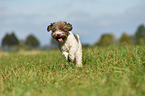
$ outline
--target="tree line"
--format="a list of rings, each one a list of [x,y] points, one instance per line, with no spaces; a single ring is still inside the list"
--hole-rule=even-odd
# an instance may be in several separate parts
[[[96,44],[96,45],[101,46],[106,46],[118,43],[125,44],[145,44],[145,26],[144,25],[140,25],[137,29],[134,35],[130,36],[125,33],[123,33],[119,40],[116,40],[114,35],[112,34],[103,34]]]
[[[23,47],[32,48],[36,48],[40,46],[40,43],[38,39],[33,35],[31,35],[27,36],[26,40],[18,40],[18,39],[13,31],[11,34],[8,34],[8,33],[3,37],[2,42],[3,43],[1,43],[3,48],[6,47],[10,48],[15,47]]]

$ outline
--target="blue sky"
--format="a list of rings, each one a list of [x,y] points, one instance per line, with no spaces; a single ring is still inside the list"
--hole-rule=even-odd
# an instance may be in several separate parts
[[[82,43],[94,44],[100,38],[102,34],[108,33],[112,33],[118,38],[123,34],[121,33],[125,32],[129,35],[133,35],[139,25],[144,24],[145,26],[145,0],[0,0],[0,43],[5,33],[10,33],[14,31],[16,35],[19,39],[25,39],[28,35],[33,34],[40,40],[41,45],[48,45],[50,41],[51,35],[51,33],[46,30],[47,27],[50,23],[58,21],[66,21],[72,24],[73,28],[72,32],[79,34],[81,39]]]

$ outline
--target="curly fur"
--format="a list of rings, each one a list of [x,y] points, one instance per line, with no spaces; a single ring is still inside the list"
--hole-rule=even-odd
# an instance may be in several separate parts
[[[61,21],[59,22],[55,22],[50,24],[47,28],[48,31],[52,30],[52,34],[51,34],[53,38],[55,38],[58,42],[58,46],[60,51],[64,56],[66,60],[71,62],[76,63],[76,64],[78,67],[82,67],[82,45],[78,35],[76,35],[73,33],[71,31],[73,27],[72,26],[70,23],[66,23],[65,21]]]

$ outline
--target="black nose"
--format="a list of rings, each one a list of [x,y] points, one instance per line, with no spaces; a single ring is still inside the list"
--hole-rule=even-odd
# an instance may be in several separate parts
[[[60,34],[57,34],[57,36],[60,36]]]

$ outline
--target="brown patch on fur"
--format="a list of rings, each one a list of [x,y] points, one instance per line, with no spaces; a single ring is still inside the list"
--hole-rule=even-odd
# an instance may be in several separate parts
[[[72,26],[70,23],[66,23],[65,21],[58,21],[60,22],[55,22],[50,24],[47,28],[48,33],[51,29],[52,30],[52,34],[51,32],[52,37],[56,39],[58,42],[58,39],[62,38],[64,42],[67,38],[69,33],[69,31],[71,31],[73,27]],[[60,31],[64,33],[60,35],[61,34],[55,34],[55,31]]]
[[[47,28],[48,33],[50,30],[52,30],[52,27],[54,23],[51,23]]]
[[[52,31],[53,32],[54,32],[58,30],[65,32],[67,32],[71,31],[73,27],[72,26],[70,23],[66,23],[65,21],[61,21],[57,22],[51,23],[52,24],[48,26],[47,29],[48,33],[51,29]]]
[[[76,34],[73,33],[74,36],[77,41],[78,42],[79,42],[78,37],[77,38]]]

